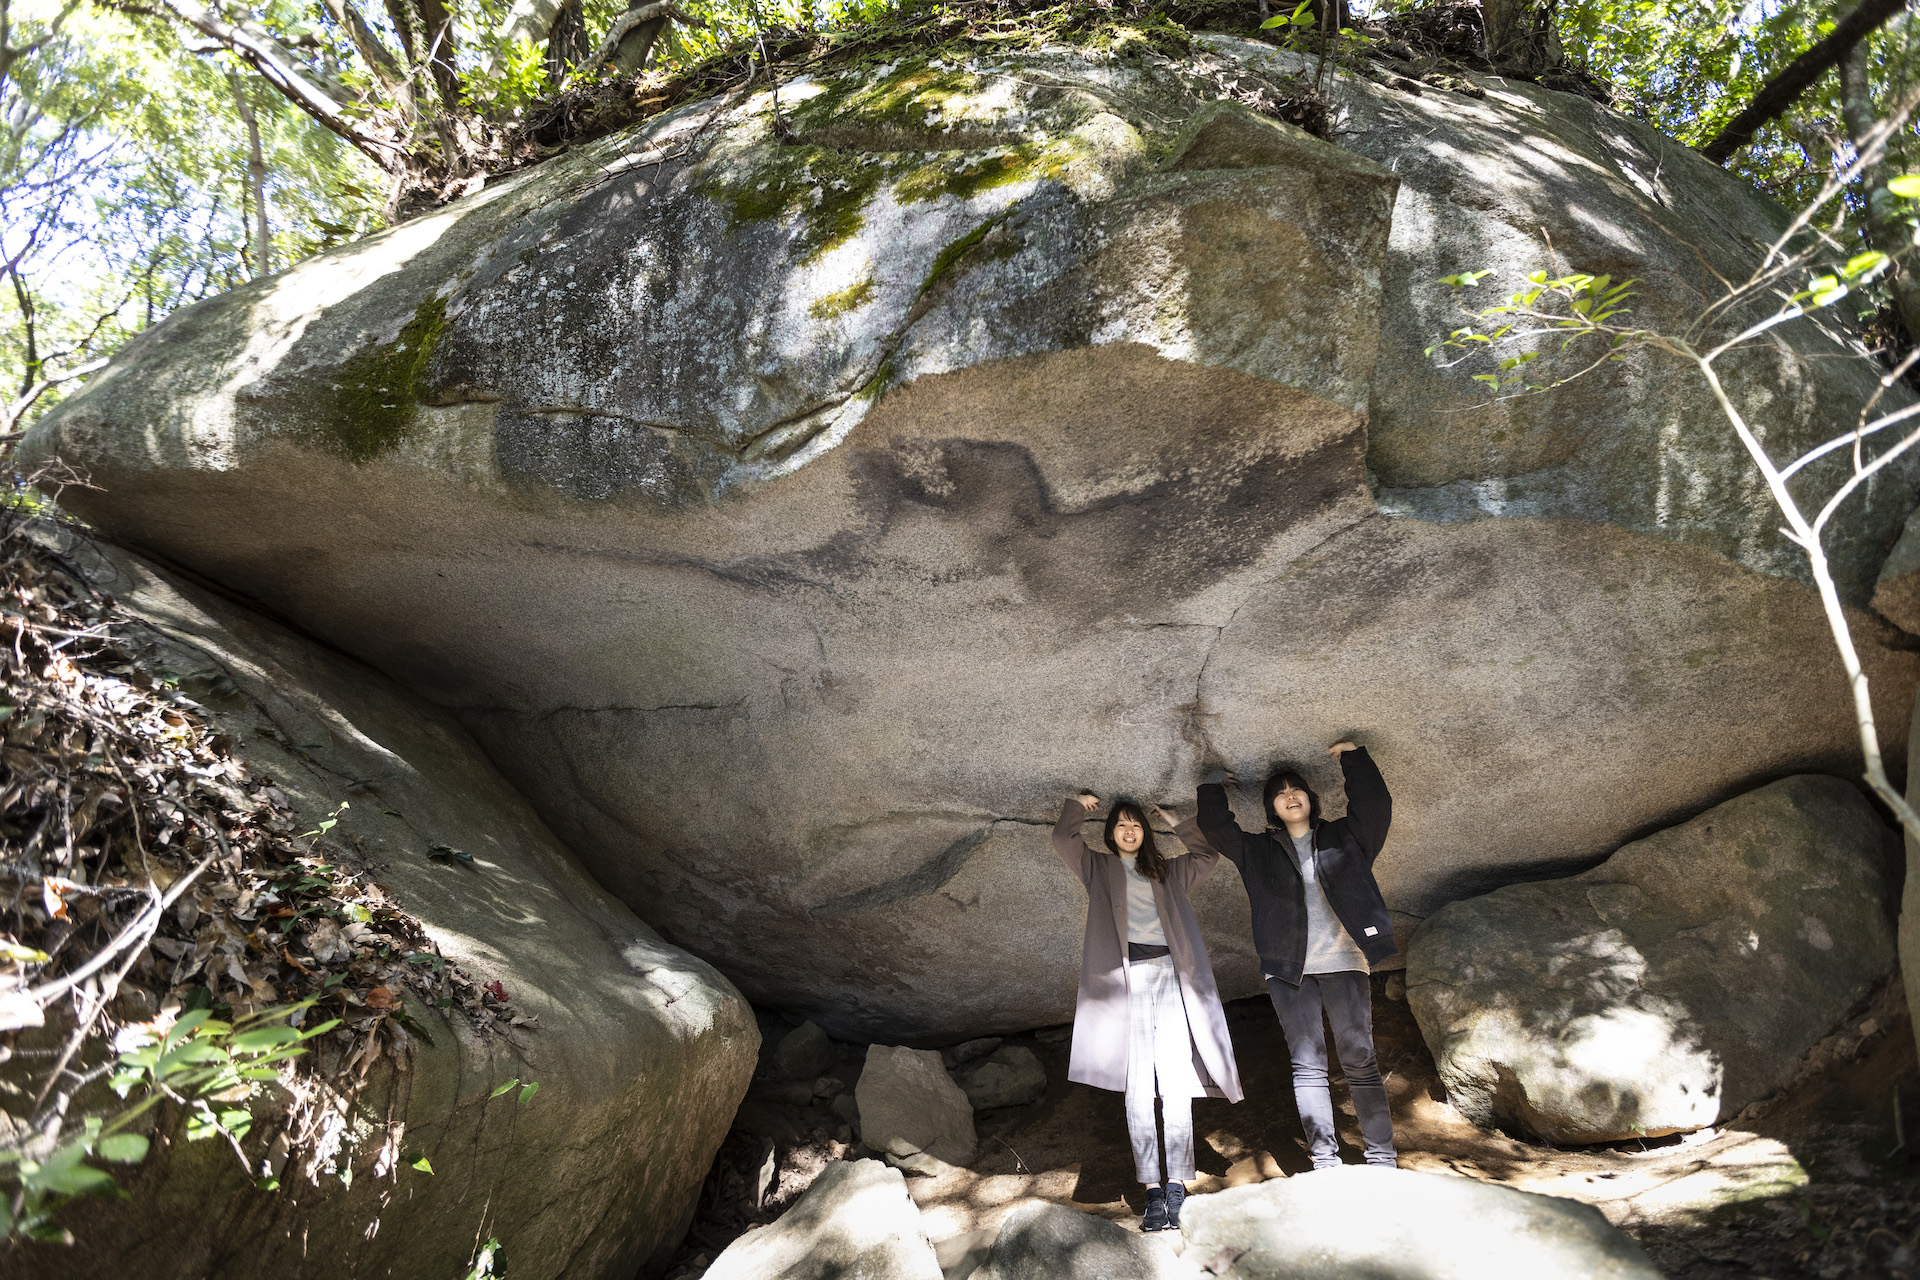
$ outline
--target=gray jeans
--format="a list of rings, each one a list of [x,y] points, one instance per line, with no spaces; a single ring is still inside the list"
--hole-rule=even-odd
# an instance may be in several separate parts
[[[1374,1051],[1371,1022],[1371,991],[1367,974],[1356,971],[1305,975],[1297,988],[1278,978],[1267,978],[1268,991],[1288,1042],[1297,1108],[1315,1169],[1340,1164],[1329,1082],[1327,1049],[1322,1023],[1323,1009],[1333,1030],[1335,1044],[1365,1144],[1365,1162],[1393,1166],[1396,1160],[1390,1111]]]

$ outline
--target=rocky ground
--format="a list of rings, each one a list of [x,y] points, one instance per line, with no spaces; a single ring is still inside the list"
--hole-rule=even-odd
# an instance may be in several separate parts
[[[1900,1144],[1920,1120],[1914,1039],[1896,978],[1811,1053],[1794,1085],[1719,1128],[1689,1135],[1584,1148],[1542,1146],[1468,1124],[1448,1105],[1396,977],[1375,976],[1376,1036],[1406,1168],[1454,1173],[1592,1203],[1635,1238],[1674,1280],[1812,1277],[1835,1280],[1920,1276],[1920,1183],[1912,1145]],[[1068,1030],[1061,1026],[1007,1039],[1034,1051],[1048,1070],[1048,1091],[1037,1103],[978,1114],[979,1153],[969,1169],[908,1181],[949,1278],[964,1275],[1015,1206],[1037,1200],[1063,1204],[1135,1227],[1143,1204],[1132,1176],[1120,1096],[1067,1082]],[[750,1226],[774,1220],[833,1159],[870,1155],[831,1104],[836,1082],[852,1092],[865,1047],[839,1044],[824,1087],[788,1084],[773,1078],[770,1053],[789,1026],[763,1014],[763,1067],[706,1184],[697,1221],[669,1275],[692,1280],[723,1247]],[[1290,1093],[1283,1038],[1265,1001],[1239,1001],[1226,1009],[1248,1098],[1238,1106],[1210,1100],[1196,1104],[1201,1194],[1309,1169]]]

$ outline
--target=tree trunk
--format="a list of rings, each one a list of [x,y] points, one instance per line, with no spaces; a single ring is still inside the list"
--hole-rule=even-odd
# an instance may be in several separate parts
[[[626,74],[637,74],[643,67],[657,38],[669,19],[666,13],[635,25],[622,36],[607,60],[607,64]]]
[[[588,42],[581,0],[570,0],[554,17],[546,39],[545,65],[548,82],[556,85],[564,80],[571,68],[583,62],[592,51]]]
[[[438,90],[444,108],[451,113],[458,113],[460,89],[455,59],[457,50],[453,15],[443,0],[416,0],[416,9],[422,23],[423,56],[427,59],[429,72]]]
[[[1556,0],[1482,0],[1485,48],[1485,55],[1497,70],[1520,76],[1535,76],[1560,62],[1560,45],[1553,23]]]
[[[418,60],[415,20],[412,7],[408,0],[386,0],[386,10],[399,41],[404,61],[409,73]]]
[[[1318,30],[1339,30],[1349,28],[1352,24],[1349,6],[1346,0],[1314,0],[1311,9]]]
[[[277,56],[274,49],[210,9],[197,8],[188,0],[161,0],[164,5],[188,25],[228,48],[254,68],[270,86],[322,125],[349,142],[389,173],[402,170],[401,146],[368,132],[332,97]]]
[[[1896,930],[1896,949],[1909,1009],[1920,1008],[1920,845],[1911,833],[1903,833],[1906,858],[1906,871],[1901,905]],[[1908,771],[1906,796],[1910,805],[1920,796],[1920,718],[1913,720],[1908,743]],[[1916,1044],[1920,1046],[1920,1019],[1915,1019],[1912,1027]],[[1920,697],[1916,697],[1916,706],[1920,708]]]
[[[1902,217],[1904,202],[1886,188],[1887,166],[1884,162],[1870,166],[1860,177],[1867,192],[1865,230],[1868,246],[1895,259],[1887,277],[1888,286],[1911,342],[1920,342],[1920,287],[1911,258],[1914,240]],[[1880,121],[1873,102],[1869,77],[1869,49],[1864,39],[1854,46],[1840,64],[1842,114],[1849,136],[1858,144]]]
[[[254,225],[250,238],[253,243],[253,275],[256,280],[272,272],[272,254],[266,190],[267,171],[262,149],[256,114],[247,98],[245,86],[237,73],[229,72],[229,81],[238,113],[246,128],[249,142],[248,175],[248,189],[251,199]]]

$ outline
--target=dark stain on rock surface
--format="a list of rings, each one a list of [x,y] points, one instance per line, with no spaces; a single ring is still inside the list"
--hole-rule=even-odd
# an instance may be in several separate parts
[[[829,557],[837,563],[812,565],[812,576],[848,577],[871,565],[921,559],[935,580],[1015,576],[1037,602],[1089,622],[1122,611],[1183,598],[1199,583],[1216,581],[1255,562],[1275,537],[1300,524],[1325,517],[1354,495],[1364,434],[1358,427],[1331,445],[1302,454],[1261,458],[1234,472],[1220,465],[1188,472],[1075,510],[1063,509],[1027,447],[1005,442],[954,439],[936,442],[921,459],[892,450],[864,449],[853,463],[857,487],[870,519],[868,535],[801,554]],[[1112,587],[1116,570],[1127,585],[1122,597]]]
[[[937,892],[957,875],[974,853],[992,833],[993,824],[989,823],[954,841],[918,867],[894,879],[834,898],[812,909],[810,914],[832,916],[868,910]]]

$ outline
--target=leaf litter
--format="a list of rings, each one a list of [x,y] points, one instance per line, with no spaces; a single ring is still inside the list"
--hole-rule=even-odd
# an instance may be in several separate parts
[[[377,879],[377,866],[331,833],[347,803],[312,827],[302,822],[277,781],[235,754],[233,740],[159,661],[160,634],[94,585],[62,548],[85,531],[49,522],[18,502],[0,509],[0,975],[0,1151],[50,1152],[86,1121],[74,1099],[109,1074],[118,1051],[167,1030],[184,1013],[204,1008],[231,1019],[310,1000],[295,1026],[339,1021],[280,1073],[287,1117],[250,1162],[273,1179],[295,1158],[313,1182],[330,1173],[352,1178],[339,1153],[361,1125],[351,1104],[376,1062],[410,1072],[419,1041],[433,1042],[421,1012],[428,1006],[460,1014],[476,1032],[500,1034],[537,1027],[537,1018],[512,1004],[505,987],[448,960],[418,920]],[[398,1158],[399,1124],[390,1121],[373,1171],[390,1172]],[[212,696],[237,692],[229,677],[211,674]],[[436,845],[431,855],[472,865],[471,856]]]

